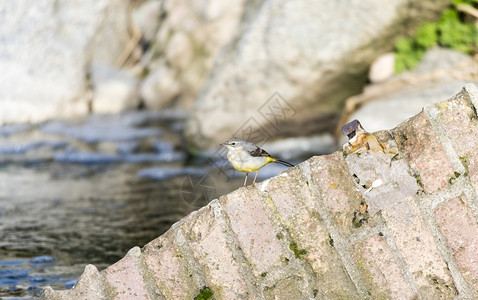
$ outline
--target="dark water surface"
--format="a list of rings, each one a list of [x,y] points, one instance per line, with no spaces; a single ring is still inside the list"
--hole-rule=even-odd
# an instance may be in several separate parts
[[[133,113],[118,117],[104,116],[94,116],[82,123],[52,122],[32,127],[28,125],[0,127],[0,299],[34,298],[39,296],[43,287],[49,285],[56,289],[67,289],[73,286],[87,263],[93,264],[101,270],[123,257],[129,249],[136,245],[141,246],[165,232],[174,222],[221,194],[236,188],[240,179],[227,182],[224,178],[216,176],[207,162],[189,161],[183,148],[180,132],[181,116],[155,115],[148,113]],[[205,190],[200,184],[204,184],[209,188]]]
[[[207,201],[203,198],[193,206],[179,198],[178,191],[181,187],[183,179],[179,177],[161,182],[135,178],[138,166],[128,165],[111,165],[94,171],[86,176],[68,173],[64,166],[53,163],[31,169],[10,166],[0,169],[0,296],[15,295],[21,296],[36,295],[39,288],[48,285],[61,289],[71,286],[84,269],[85,264],[91,263],[102,269],[124,256],[127,250],[136,245],[143,245],[166,231],[171,224]],[[82,166],[74,166],[77,172]]]

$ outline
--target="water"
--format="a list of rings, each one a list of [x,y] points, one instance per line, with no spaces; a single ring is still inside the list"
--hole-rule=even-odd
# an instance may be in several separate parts
[[[93,116],[83,123],[53,122],[36,126],[8,126],[0,129],[0,299],[39,297],[43,287],[49,285],[56,289],[66,289],[72,287],[88,263],[94,264],[101,270],[123,257],[129,249],[136,245],[142,246],[166,231],[173,223],[218,195],[239,186],[233,180],[216,191],[214,175],[206,163],[193,162],[196,166],[186,167],[187,154],[180,146],[182,142],[178,128],[182,118],[146,113],[133,113],[120,116]],[[192,189],[188,183],[205,177],[213,189],[213,194],[207,195]],[[187,198],[192,193],[194,199]]]
[[[244,174],[228,171],[226,177],[214,169],[207,157],[191,158],[185,150],[181,132],[184,113],[171,112],[134,112],[111,116],[92,116],[85,120],[74,122],[54,121],[34,126],[24,124],[0,127],[0,299],[37,298],[45,286],[51,286],[55,289],[67,289],[72,287],[83,271],[86,264],[94,264],[100,271],[122,258],[130,248],[143,245],[162,234],[176,221],[221,195],[242,186]],[[259,180],[272,176],[286,169],[279,165],[268,165],[259,172]],[[221,159],[221,155],[213,153],[207,156]]]

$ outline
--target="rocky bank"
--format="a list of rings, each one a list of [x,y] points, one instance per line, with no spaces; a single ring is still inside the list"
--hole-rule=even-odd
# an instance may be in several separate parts
[[[336,152],[330,155],[313,157],[273,178],[223,196],[174,224],[170,230],[142,248],[135,247],[120,261],[101,272],[90,264],[74,288],[68,291],[45,290],[42,299],[192,299],[199,296],[212,295],[217,299],[354,299],[381,298],[404,299],[420,298],[431,299],[478,298],[478,222],[478,157],[476,153],[478,129],[478,86],[469,84],[453,98],[424,108],[420,113],[389,131],[378,131],[374,135],[384,150],[368,150],[364,148],[354,153]]]

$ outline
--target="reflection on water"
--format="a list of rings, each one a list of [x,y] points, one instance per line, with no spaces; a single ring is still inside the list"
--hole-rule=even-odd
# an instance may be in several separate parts
[[[136,245],[141,246],[165,232],[173,223],[217,197],[242,186],[243,174],[228,173],[228,179],[212,168],[207,157],[191,159],[184,150],[180,132],[183,115],[171,113],[145,112],[136,112],[115,116],[93,116],[82,122],[76,123],[55,121],[35,126],[21,125],[0,127],[0,299],[38,297],[43,287],[49,285],[56,289],[72,288],[87,263],[94,264],[101,270],[123,257],[129,249]],[[259,178],[269,177],[282,171],[285,167],[267,165],[259,174]]]

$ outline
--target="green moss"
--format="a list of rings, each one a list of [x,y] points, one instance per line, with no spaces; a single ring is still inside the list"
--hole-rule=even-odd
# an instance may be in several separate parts
[[[348,154],[345,150],[342,149],[342,153],[345,159],[348,155]]]
[[[463,23],[460,19],[457,11],[451,9],[447,9],[444,13],[441,19],[437,25],[437,29],[440,34],[440,45],[448,47],[460,51],[467,53],[472,53],[474,46],[478,45],[478,40],[477,38],[478,32],[474,24],[470,23]]]
[[[417,45],[424,48],[429,48],[437,44],[438,40],[437,25],[436,23],[427,23],[429,22],[422,24],[418,29],[415,36]]]
[[[465,174],[464,172],[463,176],[468,176],[468,169],[469,163],[468,158],[467,156],[466,156],[459,157],[460,160],[465,169]]]
[[[266,277],[268,273],[266,272],[262,272],[261,275],[261,277]]]
[[[359,222],[355,220],[355,217],[352,222],[352,223],[354,227],[358,228],[362,226],[362,223]]]
[[[200,151],[199,149],[193,146],[189,145],[188,145],[186,149],[189,154],[194,157],[198,156],[198,155]]]
[[[408,69],[412,69],[421,59],[426,50],[436,45],[449,48],[469,54],[478,53],[478,30],[474,23],[470,20],[465,18],[464,14],[459,13],[457,9],[458,5],[466,5],[478,8],[478,0],[453,0],[451,5],[448,9],[444,11],[439,21],[433,23],[427,22],[422,24],[416,31],[415,36],[408,38],[403,38],[397,41],[395,45],[396,53],[395,68],[395,72],[399,73]]]
[[[469,161],[468,163],[468,158],[467,156],[463,156],[458,158],[460,159],[460,160],[465,168],[468,169]]]
[[[213,293],[211,289],[208,287],[206,286],[202,288],[199,293],[194,299],[197,300],[204,300],[211,299],[213,295]]]
[[[420,176],[421,175],[415,174],[413,175],[416,180],[417,183],[419,187],[423,188],[423,184]]]
[[[280,239],[284,238],[284,234],[281,232],[280,232],[276,234],[277,239],[282,240]]]
[[[395,73],[400,73],[406,70],[411,69],[420,61],[424,53],[424,49],[417,45],[413,38],[403,38],[398,40],[395,46],[396,47],[395,62]]]
[[[352,220],[352,225],[357,228],[361,227],[364,224],[368,222],[369,216],[368,211],[366,210],[362,213],[358,211],[354,211],[354,216]]]
[[[450,177],[448,180],[448,182],[451,186],[456,180],[456,178],[455,177]]]
[[[302,258],[300,257],[307,254],[307,250],[303,249],[299,249],[299,248],[295,242],[291,242],[289,245],[290,250],[292,250],[293,251],[296,258]]]

